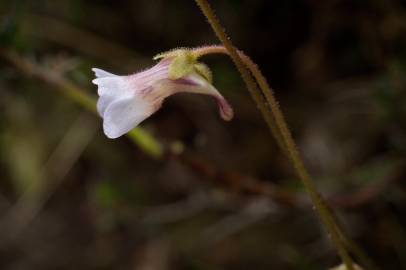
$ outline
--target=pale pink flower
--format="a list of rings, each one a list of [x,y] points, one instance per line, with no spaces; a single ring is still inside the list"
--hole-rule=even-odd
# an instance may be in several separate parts
[[[182,77],[175,80],[169,79],[168,74],[168,68],[173,60],[166,58],[153,67],[144,71],[132,75],[124,76],[118,76],[96,68],[91,69],[95,72],[96,78],[92,82],[98,86],[98,93],[100,97],[97,103],[97,108],[98,112],[103,119],[103,126],[105,135],[110,138],[117,138],[128,132],[160,108],[165,98],[176,93],[182,92],[186,92],[211,95],[215,98],[218,104],[221,117],[225,120],[230,120],[233,116],[233,111],[231,107],[221,94],[202,76],[197,72],[193,71]]]

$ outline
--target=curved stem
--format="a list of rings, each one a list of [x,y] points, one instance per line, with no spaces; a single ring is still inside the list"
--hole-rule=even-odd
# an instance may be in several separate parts
[[[353,263],[351,258],[336,228],[337,226],[333,218],[328,210],[324,205],[320,195],[310,178],[310,176],[305,168],[294,141],[286,123],[284,117],[274,96],[272,90],[264,80],[259,80],[258,83],[270,107],[271,112],[275,120],[275,123],[279,131],[294,168],[310,197],[320,218],[345,265],[348,270],[354,270]],[[250,92],[254,96],[253,92],[256,92],[255,82],[249,73],[237,51],[232,44],[210,6],[206,0],[195,0],[198,5],[210,24],[213,30],[224,46],[240,73]],[[262,106],[260,103],[258,106]]]

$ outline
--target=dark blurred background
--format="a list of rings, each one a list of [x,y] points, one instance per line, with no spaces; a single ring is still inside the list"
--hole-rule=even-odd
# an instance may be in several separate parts
[[[236,115],[232,122],[222,122],[212,99],[204,96],[181,94],[169,98],[160,111],[143,123],[142,127],[167,149],[161,158],[153,157],[127,137],[109,141],[102,132],[102,121],[84,105],[81,93],[96,100],[96,87],[90,83],[93,76],[89,68],[97,67],[119,74],[132,73],[153,65],[152,56],[175,47],[190,47],[219,43],[193,0],[35,0],[0,0],[0,269],[135,269],[139,270],[198,269],[326,269],[339,264],[339,260],[288,160],[277,147],[231,61],[223,56],[209,56],[202,59],[212,68],[215,85],[234,107]],[[406,0],[223,0],[211,1],[234,43],[257,62],[273,87],[313,179],[338,216],[348,235],[358,243],[381,269],[406,269],[406,199],[405,195],[406,109]]]

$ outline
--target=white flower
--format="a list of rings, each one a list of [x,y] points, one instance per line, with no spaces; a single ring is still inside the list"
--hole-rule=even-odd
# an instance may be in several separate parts
[[[91,69],[95,72],[96,78],[92,82],[98,86],[99,99],[97,103],[97,108],[98,112],[103,119],[103,124],[104,132],[108,138],[117,138],[128,132],[160,108],[164,99],[173,94],[181,92],[186,92],[211,95],[216,99],[219,107],[221,117],[225,120],[230,120],[233,116],[233,111],[231,107],[221,94],[210,84],[208,80],[195,70],[177,79],[169,79],[168,70],[174,58],[164,58],[155,66],[147,70],[132,75],[124,76],[118,76],[96,68]]]

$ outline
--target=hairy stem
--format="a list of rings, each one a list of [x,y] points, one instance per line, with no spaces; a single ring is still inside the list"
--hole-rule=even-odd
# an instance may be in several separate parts
[[[351,239],[347,237],[334,214],[332,210],[326,204],[323,198],[320,195],[320,199],[322,200],[324,207],[328,209],[334,220],[336,224],[336,229],[342,241],[345,245],[367,268],[367,269],[376,270],[378,269],[374,263],[364,251]],[[269,92],[270,87],[266,79],[258,67],[251,59],[251,58],[241,51],[237,49],[237,52],[240,57],[258,83],[261,83],[260,87],[261,91]],[[209,54],[215,54],[217,53],[229,55],[227,50],[224,46],[218,45],[213,45],[211,46],[206,46],[193,49],[194,54],[199,57]],[[275,131],[279,133],[274,137],[281,138],[280,131],[275,127]],[[281,145],[281,143],[278,144]]]
[[[270,112],[272,113],[276,126],[279,130],[287,152],[295,170],[309,195],[320,219],[326,229],[347,269],[354,270],[353,263],[351,258],[337,230],[337,226],[331,214],[323,204],[321,197],[312,181],[303,163],[291,134],[285,121],[282,113],[271,89],[264,80],[259,80],[258,83],[270,107]],[[237,51],[231,43],[219,21],[216,17],[212,9],[206,0],[195,0],[216,34],[228,52],[228,53],[235,64],[250,92],[254,96],[253,92],[256,92],[255,82],[249,73]],[[258,106],[264,106],[259,103]]]

